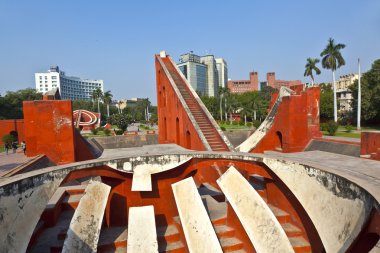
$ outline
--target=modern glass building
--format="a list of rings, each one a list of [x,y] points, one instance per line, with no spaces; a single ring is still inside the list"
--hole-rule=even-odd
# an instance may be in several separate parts
[[[35,80],[36,90],[42,93],[44,93],[54,88],[59,88],[60,94],[62,99],[75,100],[92,100],[92,92],[98,88],[100,88],[103,92],[103,80],[95,80],[83,79],[76,77],[66,76],[64,72],[59,70],[59,66],[53,66],[45,73],[35,73]]]
[[[180,56],[179,62],[177,65],[181,71],[185,76],[191,85],[199,94],[209,96],[217,96],[218,92],[218,86],[222,86],[220,82],[219,76],[221,75],[226,79],[222,79],[227,81],[228,78],[226,69],[226,65],[224,59],[218,59],[218,61],[222,60],[225,65],[222,67],[223,73],[219,73],[217,62],[213,55],[199,56],[192,53],[188,53]]]

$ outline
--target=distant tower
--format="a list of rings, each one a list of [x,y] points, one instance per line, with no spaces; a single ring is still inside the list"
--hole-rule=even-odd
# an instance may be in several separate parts
[[[275,76],[275,72],[268,72],[267,75],[267,85],[272,87],[275,88],[276,88],[275,85],[275,80],[276,80]]]
[[[258,87],[258,72],[250,72],[250,81],[251,85],[255,91],[259,90]]]

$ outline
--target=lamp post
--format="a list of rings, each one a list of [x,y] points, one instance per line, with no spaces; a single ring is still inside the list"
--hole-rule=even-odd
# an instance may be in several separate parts
[[[360,130],[361,126],[361,94],[361,81],[360,64],[360,58],[358,58],[358,99],[357,116],[357,130]]]

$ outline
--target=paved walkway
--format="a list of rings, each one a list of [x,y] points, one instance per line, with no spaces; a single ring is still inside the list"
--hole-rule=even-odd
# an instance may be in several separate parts
[[[22,153],[12,153],[12,151],[7,154],[6,156],[5,152],[0,153],[0,177],[8,171],[32,159],[34,157],[27,157]]]
[[[325,136],[325,135],[321,138],[327,139],[341,141],[353,142],[360,143],[361,141],[361,139],[359,138],[342,137],[336,136]]]

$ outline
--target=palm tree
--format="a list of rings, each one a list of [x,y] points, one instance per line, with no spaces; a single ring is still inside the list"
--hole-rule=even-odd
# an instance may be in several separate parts
[[[320,61],[319,59],[315,58],[307,58],[307,64],[305,65],[305,69],[304,76],[310,76],[312,80],[312,86],[314,86],[314,81],[313,70],[318,76],[321,72],[320,69],[316,66]]]
[[[225,87],[219,86],[218,93],[219,93],[220,109],[220,119],[223,120],[222,103],[223,105],[223,96],[225,99],[225,112],[227,109],[227,98],[229,94],[229,90],[228,87]],[[227,118],[226,119],[227,121]]]
[[[109,90],[103,94],[103,100],[104,102],[107,106],[107,114],[108,118],[110,116],[109,113],[109,106],[112,101],[112,99],[113,95],[112,95],[110,90]]]
[[[340,52],[340,50],[345,48],[345,44],[336,44],[334,43],[334,39],[330,38],[329,37],[328,43],[326,47],[322,52],[320,55],[322,57],[322,67],[328,69],[332,69],[333,83],[334,107],[334,121],[337,122],[337,103],[336,92],[335,73],[336,69],[337,69],[342,66],[345,65],[345,61]]]
[[[102,98],[103,94],[102,90],[100,88],[96,88],[98,89],[93,90],[92,94],[92,98],[95,100],[97,100],[98,112],[99,114],[100,112],[100,107],[99,102],[100,104],[100,99]]]

